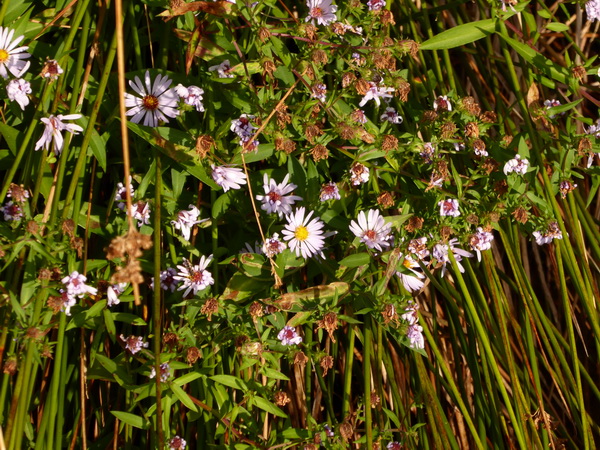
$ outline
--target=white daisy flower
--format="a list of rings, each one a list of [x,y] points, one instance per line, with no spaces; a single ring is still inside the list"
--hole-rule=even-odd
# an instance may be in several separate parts
[[[444,199],[437,203],[440,208],[440,216],[449,216],[456,217],[460,216],[459,204],[457,199]]]
[[[363,107],[368,101],[373,100],[379,107],[381,103],[380,99],[392,98],[391,92],[392,94],[395,89],[390,87],[380,86],[374,82],[369,82],[370,87],[359,104],[359,107]]]
[[[391,231],[391,223],[386,223],[378,210],[372,209],[366,215],[364,211],[360,211],[357,218],[358,222],[351,221],[350,230],[355,236],[359,237],[361,242],[365,243],[367,247],[381,251],[383,247],[390,247]]]
[[[9,71],[14,77],[19,78],[29,67],[30,63],[23,60],[32,56],[24,51],[28,49],[28,46],[16,47],[24,38],[23,34],[13,40],[14,31],[8,28],[0,27],[0,76],[6,79]]]
[[[313,210],[305,217],[305,207],[300,207],[295,212],[287,216],[288,223],[282,232],[285,240],[290,242],[288,244],[291,250],[295,252],[296,256],[301,256],[307,259],[317,254],[323,257],[324,237],[322,229],[324,225],[322,221],[316,217],[311,220]]]
[[[509,160],[505,165],[503,170],[506,176],[514,172],[523,176],[527,171],[529,167],[529,161],[526,159],[521,159],[521,156],[517,154],[514,159]]]
[[[411,256],[407,255],[404,258],[402,265],[408,271],[397,271],[396,274],[399,278],[401,283],[408,292],[411,293],[421,290],[425,284],[423,280],[426,278],[424,274],[417,270],[421,267],[419,265]]]
[[[433,251],[433,256],[438,262],[442,264],[442,276],[444,276],[446,272],[446,266],[450,261],[449,255],[449,251],[452,251],[458,267],[460,272],[464,274],[464,267],[460,263],[463,257],[472,257],[473,254],[465,250],[464,250],[454,246],[459,240],[455,238],[448,241],[448,243],[439,243],[434,246]]]
[[[210,285],[214,284],[214,280],[210,272],[205,270],[212,260],[213,256],[209,255],[208,257],[202,256],[201,257],[198,265],[192,265],[188,260],[184,259],[183,265],[178,265],[179,273],[172,279],[183,282],[181,286],[179,286],[178,290],[185,290],[183,294],[185,298],[192,290],[194,296],[198,291],[206,289]]]
[[[187,88],[181,84],[178,84],[174,89],[178,96],[187,104],[195,107],[198,112],[202,112],[205,111],[202,101],[204,90],[196,86],[192,85]]]
[[[309,14],[305,20],[306,22],[311,21],[312,24],[324,25],[328,25],[337,19],[335,12],[337,11],[337,5],[333,5],[331,0],[307,0],[307,6],[309,9]]]
[[[32,90],[30,86],[30,83],[23,79],[20,78],[11,80],[6,86],[7,95],[10,101],[16,101],[23,111],[29,103],[29,99],[28,94],[32,94]]]
[[[185,240],[189,242],[192,227],[195,225],[207,220],[207,219],[202,220],[198,220],[200,214],[200,210],[193,205],[189,205],[190,210],[183,210],[179,212],[177,216],[177,220],[170,221],[174,227],[174,228],[180,230]]]
[[[143,125],[152,127],[156,127],[160,121],[166,122],[180,114],[177,108],[178,96],[174,89],[169,87],[172,82],[167,76],[157,75],[153,84],[148,70],[146,71],[143,85],[139,77],[135,76],[133,81],[129,81],[130,87],[134,90],[137,95],[125,93],[125,104],[127,108],[131,108],[126,112],[126,116],[131,116],[131,122],[135,123],[139,123],[143,121]]]
[[[78,273],[77,271],[73,271],[71,274],[65,277],[61,280],[63,284],[65,284],[68,293],[73,296],[83,297],[86,293],[92,295],[97,295],[97,289],[87,285],[86,282],[87,278],[83,275]]]
[[[281,183],[277,184],[275,180],[269,177],[266,173],[264,176],[264,186],[265,195],[257,195],[256,199],[262,202],[261,209],[265,210],[268,214],[277,213],[280,218],[291,213],[292,209],[291,206],[297,201],[302,201],[301,197],[294,195],[287,195],[298,187],[292,183],[288,183],[289,178],[289,174],[287,174]]]
[[[61,153],[64,143],[62,132],[65,130],[73,134],[77,134],[84,130],[81,126],[74,124],[67,124],[63,123],[63,120],[73,120],[81,118],[82,114],[59,115],[55,116],[51,115],[47,118],[41,118],[40,120],[46,125],[42,137],[37,142],[35,148],[36,151],[43,147],[48,150],[52,141],[54,140],[54,149],[56,156]]]
[[[246,176],[242,169],[228,166],[219,166],[211,165],[212,171],[212,178],[217,184],[223,188],[224,192],[226,192],[230,189],[240,189],[242,184],[247,184],[246,180]]]

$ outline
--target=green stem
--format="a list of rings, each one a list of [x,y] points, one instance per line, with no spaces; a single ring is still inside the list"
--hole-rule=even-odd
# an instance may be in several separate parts
[[[155,160],[156,164],[155,179],[155,202],[154,225],[154,273],[155,287],[153,295],[153,319],[154,339],[153,343],[155,358],[154,362],[156,374],[155,380],[156,382],[156,431],[158,444],[160,449],[164,448],[164,433],[162,419],[162,404],[160,366],[161,362],[160,357],[161,353],[162,333],[162,289],[159,288],[159,283],[162,264],[162,251],[161,234],[162,226],[161,222],[162,180],[162,169],[161,160],[159,152],[155,149]]]
[[[367,448],[373,448],[372,410],[371,409],[371,365],[372,343],[373,333],[372,333],[370,317],[366,316],[363,336],[363,345],[364,349],[363,354],[363,372],[365,415],[365,424],[367,443]]]

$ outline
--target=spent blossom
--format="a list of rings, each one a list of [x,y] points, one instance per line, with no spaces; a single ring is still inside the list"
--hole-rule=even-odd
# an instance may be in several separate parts
[[[386,247],[390,247],[391,233],[391,223],[386,223],[379,211],[375,209],[370,209],[366,215],[364,211],[360,211],[357,218],[358,222],[351,221],[350,230],[355,236],[359,237],[361,242],[365,243],[367,247],[381,251]]]
[[[286,244],[279,239],[279,233],[274,233],[272,237],[266,239],[262,247],[262,250],[267,257],[271,258],[282,252],[287,248]]]
[[[433,103],[433,107],[435,111],[440,111],[438,110],[447,111],[452,111],[452,105],[447,96],[438,96],[434,102]]]
[[[494,238],[493,234],[489,231],[485,231],[482,227],[478,227],[476,233],[472,235],[469,239],[469,244],[474,251],[476,252],[478,261],[481,261],[481,252],[487,250],[491,249],[491,244]]]
[[[126,206],[126,187],[123,183],[119,182],[117,185],[117,190],[115,194],[115,200],[119,209],[124,210]],[[130,175],[129,179],[130,195],[132,199],[135,195],[135,191],[133,187],[132,181],[132,177]]]
[[[150,225],[150,207],[149,202],[139,201],[131,205],[131,215],[134,219],[138,221],[138,227],[145,225]]]
[[[135,336],[131,335],[127,337],[120,335],[121,340],[125,343],[125,349],[130,351],[128,352],[134,355],[140,351],[144,348],[148,348],[149,343],[145,342],[143,336]]]
[[[331,0],[307,0],[307,6],[309,9],[309,14],[305,20],[306,22],[311,21],[312,24],[324,25],[328,25],[336,20],[337,5],[333,5]]]
[[[526,159],[522,159],[520,155],[517,154],[514,159],[509,160],[505,165],[503,171],[507,176],[511,173],[516,173],[522,175],[526,173],[529,167],[529,161]]]
[[[187,442],[181,437],[177,435],[176,436],[170,439],[168,443],[169,449],[170,450],[183,450],[187,447]]]
[[[15,77],[19,78],[29,67],[29,62],[23,61],[31,56],[30,54],[25,51],[29,48],[25,46],[18,47],[18,44],[24,39],[24,35],[18,36],[13,41],[14,30],[8,28],[0,27],[0,74],[4,79],[8,79],[8,71]]]
[[[225,166],[219,166],[211,165],[212,171],[212,177],[215,182],[216,183],[223,188],[224,192],[226,192],[230,189],[240,189],[242,184],[246,184],[246,176],[242,169],[240,168]]]
[[[184,290],[184,297],[186,297],[191,291],[195,296],[198,291],[203,290],[215,283],[212,275],[206,268],[212,260],[213,256],[209,255],[208,257],[202,256],[201,257],[198,265],[192,265],[188,260],[184,259],[183,264],[176,267],[179,269],[178,275],[173,276],[173,279],[182,283],[178,288],[178,290]]]
[[[50,79],[50,81],[54,81],[64,72],[56,60],[51,59],[47,59],[44,65],[40,74],[40,77]]]
[[[554,239],[562,239],[562,233],[559,227],[557,222],[552,222],[548,224],[548,225],[546,230],[542,231],[534,231],[533,235],[538,245],[542,245],[550,243]]]
[[[322,185],[320,193],[320,201],[323,202],[329,200],[340,200],[341,198],[337,184],[333,182],[329,182]]]
[[[402,446],[400,442],[396,441],[392,441],[388,443],[386,447],[389,450],[401,450],[402,448]]]
[[[440,216],[449,216],[456,217],[460,216],[459,204],[457,199],[444,199],[437,203],[440,208]]]
[[[199,220],[200,212],[198,208],[193,205],[189,205],[190,210],[183,210],[178,213],[176,220],[172,220],[171,223],[174,227],[176,229],[181,231],[183,238],[187,241],[189,241],[192,227],[197,224],[202,222],[205,220]]]
[[[18,221],[23,217],[23,213],[22,209],[20,205],[12,201],[8,201],[4,206],[0,207],[0,212],[4,213],[4,221]]]
[[[364,165],[360,163],[356,163],[351,167],[350,172],[351,180],[352,184],[356,186],[362,184],[367,183],[369,179],[369,169]]]
[[[32,90],[29,82],[20,78],[11,80],[6,86],[7,95],[10,101],[16,101],[23,111],[25,108],[29,103],[29,99],[28,94],[32,94]]]
[[[414,254],[421,260],[425,259],[430,255],[430,251],[427,247],[427,237],[416,238],[411,240],[408,245],[407,248],[410,253]]]
[[[379,107],[382,99],[392,98],[391,92],[392,94],[395,89],[390,87],[380,86],[374,82],[369,82],[370,87],[359,104],[359,107],[363,107],[368,101],[373,100]]]
[[[56,155],[60,155],[64,144],[64,140],[62,135],[62,131],[67,131],[73,134],[83,131],[82,127],[76,124],[67,124],[62,121],[65,120],[73,120],[81,118],[82,114],[76,114],[62,115],[60,114],[55,116],[51,114],[49,117],[39,119],[45,124],[45,128],[41,138],[37,142],[35,148],[36,151],[43,147],[46,150],[48,150],[52,141],[54,141],[54,151]]]
[[[317,83],[311,87],[311,98],[315,98],[324,103],[326,102],[327,89],[326,85],[322,83]]]
[[[297,345],[301,343],[303,339],[298,334],[294,328],[286,325],[278,334],[278,338],[281,342],[282,345]]]
[[[389,123],[396,124],[400,124],[403,122],[403,118],[397,112],[393,107],[386,107],[386,109],[384,113],[380,116],[380,120],[383,121],[388,121]]]
[[[177,106],[178,96],[174,89],[170,87],[172,81],[166,76],[158,74],[153,83],[149,71],[146,71],[143,84],[138,76],[134,76],[134,81],[129,81],[130,86],[134,91],[136,95],[125,93],[125,105],[128,109],[126,115],[131,117],[131,122],[136,123],[141,123],[145,126],[156,127],[160,121],[165,122],[169,122],[169,118],[175,118],[179,113]]]
[[[292,183],[288,183],[289,179],[289,174],[286,175],[281,183],[277,184],[275,180],[264,174],[264,179],[263,177],[265,195],[257,195],[256,199],[262,202],[261,209],[265,210],[268,214],[277,213],[280,218],[291,213],[293,204],[297,201],[302,201],[302,197],[290,194],[297,186]]]
[[[225,60],[221,63],[210,67],[207,69],[211,72],[217,72],[219,78],[234,78],[234,75],[230,73],[229,72],[231,68],[231,65],[229,60]]]
[[[204,93],[203,89],[193,85],[186,87],[179,83],[174,89],[178,96],[183,100],[185,104],[193,106],[198,112],[202,112],[206,110],[205,109],[202,102]]]
[[[323,223],[320,219],[316,217],[311,219],[313,211],[305,215],[305,208],[301,207],[294,212],[287,216],[288,223],[282,232],[284,236],[284,240],[288,242],[290,249],[295,252],[296,256],[300,256],[307,258],[317,255],[324,257],[322,251],[324,246]]]

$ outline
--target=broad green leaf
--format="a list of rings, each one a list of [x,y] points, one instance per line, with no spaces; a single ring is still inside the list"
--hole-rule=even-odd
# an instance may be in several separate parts
[[[148,324],[141,318],[133,314],[120,312],[116,312],[112,314],[112,316],[114,321],[122,322],[130,324],[140,326],[144,326]]]
[[[562,32],[567,31],[571,28],[567,25],[562,23],[554,22],[549,24],[545,27],[549,30],[557,32]]]
[[[274,369],[262,366],[264,367],[260,370],[267,378],[281,380],[287,381],[290,379],[286,375]]]
[[[131,426],[141,429],[148,429],[151,423],[142,417],[127,412],[121,411],[111,411],[111,413],[121,421]]]
[[[202,374],[197,372],[190,372],[174,380],[173,383],[179,385],[177,386],[182,386],[196,380],[197,379],[206,376]]]
[[[444,31],[429,39],[420,45],[420,50],[433,50],[450,49],[471,43],[483,38],[493,33],[495,29],[495,19],[487,19],[463,24]]]
[[[195,412],[199,411],[196,406],[191,399],[187,393],[178,385],[173,383],[169,386],[174,395],[189,409]]]
[[[278,407],[274,404],[260,396],[255,396],[252,400],[256,406],[265,411],[272,414],[284,418],[288,416]]]
[[[7,125],[0,121],[0,133],[6,142],[12,154],[16,155],[18,151],[19,143],[22,138],[22,133],[16,129],[8,125]]]
[[[245,391],[249,390],[245,382],[239,378],[231,375],[227,375],[223,374],[224,375],[216,375],[209,377],[214,381],[229,387]]]
[[[364,252],[363,253],[359,253],[347,256],[340,261],[338,265],[351,268],[369,264],[373,257],[368,253]]]

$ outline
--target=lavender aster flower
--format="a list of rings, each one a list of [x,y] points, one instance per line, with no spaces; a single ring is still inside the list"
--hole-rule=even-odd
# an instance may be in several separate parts
[[[301,343],[303,339],[299,336],[294,328],[286,325],[278,334],[278,338],[283,345],[297,345]]]
[[[13,40],[14,31],[8,28],[0,27],[0,74],[4,79],[8,78],[8,72],[18,78],[28,69],[30,63],[23,60],[32,56],[24,50],[28,50],[27,46],[16,47],[24,38],[23,34]]]
[[[168,122],[170,118],[176,117],[180,112],[177,108],[178,96],[174,89],[169,87],[172,82],[168,77],[158,74],[153,84],[149,71],[146,71],[143,85],[139,77],[135,76],[133,81],[129,81],[130,87],[135,91],[136,95],[125,93],[125,104],[127,108],[131,108],[126,112],[126,116],[131,116],[131,122],[136,123],[142,123],[146,126],[154,127],[158,126],[159,121]]]
[[[6,86],[7,94],[10,101],[16,101],[23,111],[29,103],[29,99],[28,94],[32,93],[30,83],[23,79],[20,78],[11,80]]]

